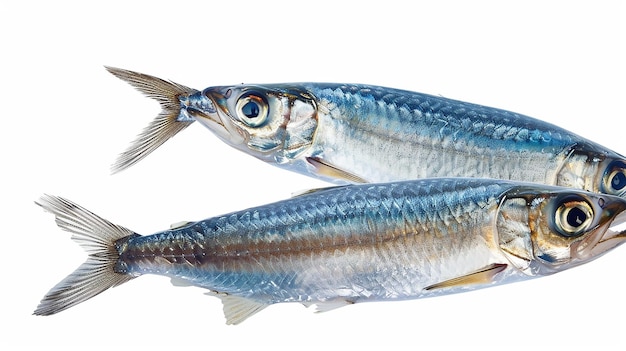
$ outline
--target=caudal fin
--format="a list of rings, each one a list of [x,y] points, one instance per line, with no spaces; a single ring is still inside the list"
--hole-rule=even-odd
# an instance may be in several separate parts
[[[72,239],[84,248],[89,254],[88,259],[80,267],[50,290],[41,301],[34,313],[36,315],[51,315],[76,305],[110,288],[121,284],[132,279],[133,275],[117,273],[113,270],[120,256],[115,245],[120,245],[123,240],[137,236],[134,232],[128,229],[114,224],[104,219],[76,204],[60,197],[44,195],[36,204],[55,215],[57,225],[64,230],[73,233]]]
[[[192,123],[192,120],[182,121],[176,121],[179,115],[180,107],[179,97],[192,94],[197,92],[197,90],[152,76],[118,68],[109,67],[105,67],[110,73],[125,81],[147,96],[156,100],[160,103],[162,110],[152,123],[143,130],[132,143],[130,147],[120,155],[111,168],[112,173],[116,173],[130,167],[144,158],[170,138],[172,137]]]

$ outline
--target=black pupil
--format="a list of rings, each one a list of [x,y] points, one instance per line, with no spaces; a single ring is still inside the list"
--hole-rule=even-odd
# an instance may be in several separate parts
[[[567,222],[571,227],[576,228],[583,224],[587,218],[587,216],[585,212],[578,207],[572,207],[567,214]]]
[[[260,109],[257,103],[253,101],[249,101],[243,105],[242,109],[242,113],[248,118],[255,118],[259,116],[260,110]]]
[[[612,186],[615,190],[619,190],[623,189],[626,185],[626,175],[622,172],[617,172],[613,177],[611,181]]]

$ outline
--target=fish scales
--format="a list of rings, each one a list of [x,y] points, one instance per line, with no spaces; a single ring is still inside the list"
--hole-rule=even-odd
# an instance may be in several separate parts
[[[56,214],[58,226],[76,234],[73,238],[89,252],[87,261],[45,296],[34,314],[54,314],[144,273],[170,276],[175,283],[204,287],[222,299],[228,324],[237,324],[272,303],[286,302],[314,303],[326,310],[354,302],[434,296],[547,275],[587,262],[625,242],[626,233],[616,228],[626,221],[626,200],[598,193],[626,195],[626,162],[621,155],[556,126],[520,114],[430,95],[367,85],[309,83],[212,87],[199,91],[143,74],[108,68],[114,74],[160,102],[164,110],[114,165],[114,172],[133,165],[194,121],[199,121],[232,146],[274,165],[331,181],[359,183],[434,177],[489,177],[565,186],[586,190],[578,191],[491,179],[435,179],[397,183],[340,187],[308,192],[293,199],[188,224],[144,237],[107,221],[65,199],[44,196],[40,206]]]
[[[126,228],[111,223],[66,199],[49,196],[41,197],[40,206],[56,215],[59,227],[73,233],[73,238],[90,253],[85,263],[49,291],[35,311],[39,315],[53,314],[78,304],[112,287],[144,274],[169,276],[176,285],[191,285],[207,289],[222,300],[228,324],[237,324],[271,304],[285,302],[298,302],[327,310],[356,302],[406,299],[441,295],[547,275],[590,261],[626,241],[626,232],[617,229],[626,222],[626,200],[615,196],[559,187],[492,179],[466,178],[431,178],[425,180],[341,186],[311,191],[286,200],[181,225],[151,235],[141,236]]]
[[[182,129],[181,124],[185,125],[198,121],[226,143],[239,150],[275,166],[336,183],[370,183],[438,177],[468,177],[504,179],[562,186],[621,196],[626,195],[626,159],[620,154],[555,125],[518,113],[427,94],[362,84],[300,83],[258,85],[249,84],[211,87],[198,91],[176,85],[166,86],[159,78],[116,68],[106,68],[113,74],[131,84],[144,93],[161,101],[163,110],[149,129],[143,132],[113,166],[113,172],[130,167]]]
[[[380,185],[320,191],[311,195],[199,222],[187,227],[155,235],[131,239],[121,257],[126,263],[129,273],[153,273],[188,277],[196,285],[225,293],[240,294],[244,291],[254,292],[252,296],[272,296],[272,302],[324,299],[330,287],[345,286],[353,299],[385,296],[390,298],[409,297],[434,281],[427,273],[446,256],[471,256],[478,246],[487,252],[489,244],[471,228],[480,227],[493,220],[482,210],[486,206],[496,206],[495,199],[505,190],[502,185],[486,185],[473,181],[453,181],[437,189],[428,183]],[[389,209],[379,206],[381,198],[393,200]],[[488,256],[472,264],[479,267],[486,263]],[[448,247],[448,251],[440,252],[442,246]]]
[[[471,176],[478,177],[488,175],[493,178],[526,180],[541,183],[552,183],[560,163],[564,161],[571,145],[575,143],[570,136],[561,134],[550,125],[534,119],[535,124],[530,124],[527,117],[511,112],[423,94],[384,88],[356,85],[329,85],[316,84],[305,86],[329,112],[319,114],[319,131],[311,147],[311,154],[322,158],[332,164],[339,164],[357,174],[367,174],[369,179],[384,181],[432,177]]]

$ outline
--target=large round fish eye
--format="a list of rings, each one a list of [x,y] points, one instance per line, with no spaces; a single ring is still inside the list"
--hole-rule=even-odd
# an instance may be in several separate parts
[[[237,116],[242,122],[251,127],[257,127],[263,125],[267,119],[269,112],[268,103],[262,95],[254,92],[250,92],[240,97],[236,104],[236,112]]]
[[[580,197],[576,196],[562,198],[557,206],[554,215],[554,222],[556,231],[560,234],[566,237],[575,237],[582,234],[591,227],[594,217],[594,212],[592,207],[587,201]]]
[[[615,195],[619,195],[623,194],[626,190],[626,163],[622,161],[617,160],[610,163],[605,171],[603,176],[602,183],[603,191],[607,193]]]

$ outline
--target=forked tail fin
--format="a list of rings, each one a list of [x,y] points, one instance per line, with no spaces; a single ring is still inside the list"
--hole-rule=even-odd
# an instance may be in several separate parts
[[[121,153],[111,168],[112,173],[116,173],[130,167],[141,160],[169,139],[185,128],[193,122],[193,120],[177,121],[180,110],[180,102],[179,97],[189,95],[197,92],[197,90],[152,76],[118,68],[109,67],[105,67],[110,73],[125,81],[147,96],[156,100],[160,103],[162,110],[160,114],[140,133],[127,150]]]
[[[72,239],[84,248],[89,254],[88,259],[80,267],[50,290],[41,301],[34,313],[36,315],[51,315],[76,305],[110,288],[121,284],[132,279],[133,275],[115,272],[115,267],[119,258],[118,246],[123,246],[123,241],[139,235],[128,229],[114,224],[70,201],[59,197],[45,195],[36,203],[44,209],[56,215],[56,223],[62,229],[73,233]]]

